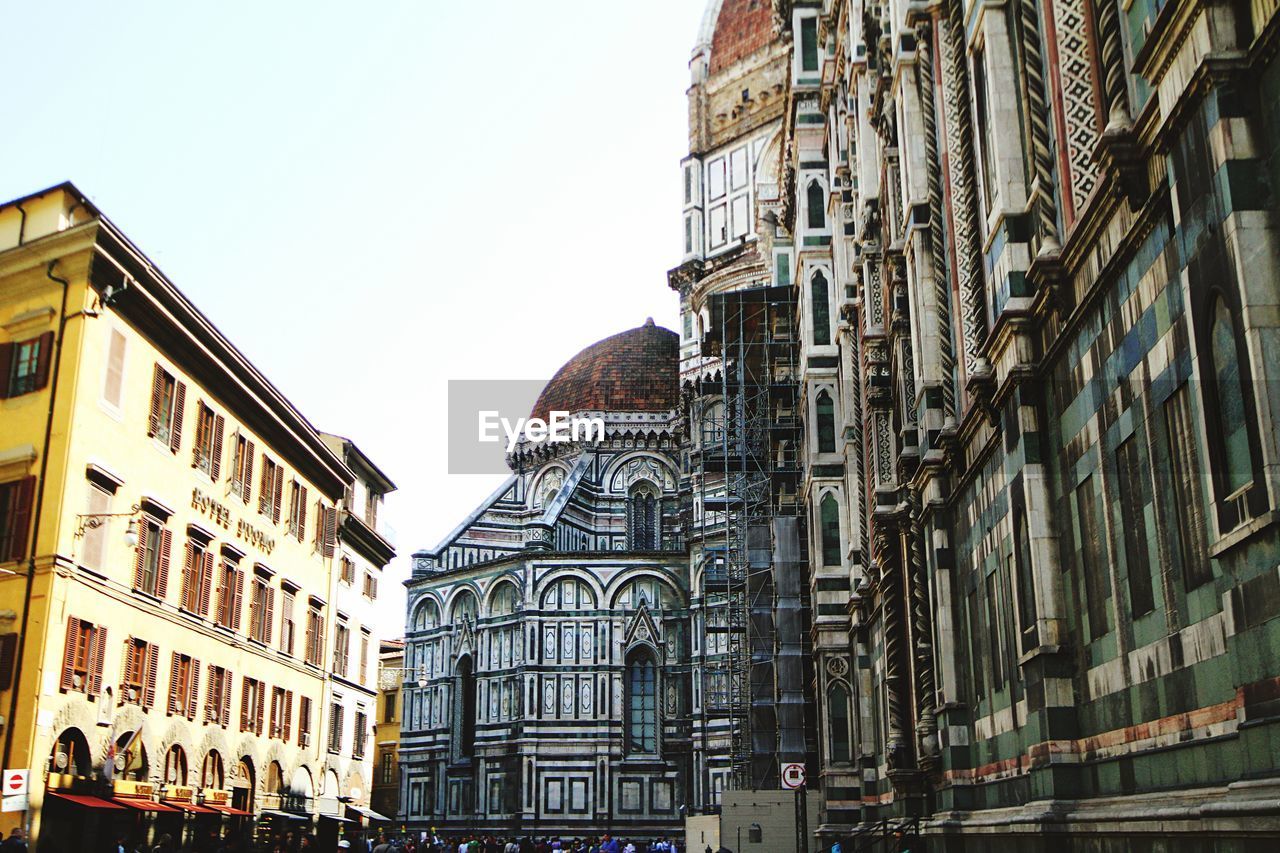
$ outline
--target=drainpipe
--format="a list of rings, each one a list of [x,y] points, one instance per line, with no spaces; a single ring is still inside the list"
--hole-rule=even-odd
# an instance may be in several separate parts
[[[20,222],[17,245],[20,246],[24,243],[25,227],[27,217],[27,213],[21,203],[14,205],[20,214]]]
[[[36,568],[37,549],[51,441],[57,389],[65,328],[70,317],[66,316],[69,282],[55,275],[53,271],[57,263],[56,259],[49,263],[46,272],[47,279],[62,285],[62,292],[53,368],[50,383],[48,411],[40,463],[40,474],[35,492],[36,499],[24,596],[21,635],[16,647],[12,683],[3,754],[3,766],[10,767],[14,730],[14,720],[17,710],[25,648],[28,640],[27,633]],[[84,312],[77,312],[74,316],[95,316]]]

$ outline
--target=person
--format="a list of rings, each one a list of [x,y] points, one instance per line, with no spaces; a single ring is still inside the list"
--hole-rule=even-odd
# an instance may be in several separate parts
[[[349,849],[351,848],[350,841],[344,838],[338,840],[337,845],[338,850]]]
[[[612,838],[610,834],[605,833],[600,848],[601,853],[622,853],[622,849],[617,840]]]
[[[385,832],[378,835],[378,843],[373,849],[372,853],[393,853],[392,848],[388,840],[388,837]]]
[[[10,836],[0,846],[0,850],[4,853],[24,853],[28,849],[24,831],[19,827],[15,827],[11,832]]]
[[[636,848],[633,842],[628,842],[623,849],[623,853],[636,853]]]

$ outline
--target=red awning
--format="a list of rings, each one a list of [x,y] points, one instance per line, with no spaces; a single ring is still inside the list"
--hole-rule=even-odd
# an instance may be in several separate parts
[[[153,812],[179,813],[179,809],[147,799],[118,797],[114,799],[113,802],[142,811]]]
[[[61,793],[56,791],[47,791],[48,795],[74,803],[89,808],[107,810],[123,810],[123,807],[113,802],[92,796]]]
[[[228,815],[237,816],[252,816],[251,812],[246,811],[227,806],[210,803],[204,803],[204,808],[211,809]]]
[[[214,813],[213,809],[181,801],[165,801],[165,805],[169,805],[186,812],[193,813],[203,813],[205,814]]]

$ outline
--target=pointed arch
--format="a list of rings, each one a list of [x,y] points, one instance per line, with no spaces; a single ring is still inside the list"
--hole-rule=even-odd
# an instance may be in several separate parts
[[[816,230],[824,229],[826,225],[826,193],[819,180],[813,179],[808,184],[806,188],[806,202],[807,224],[809,229]]]
[[[822,270],[814,271],[810,280],[811,312],[813,345],[818,346],[831,345],[830,300],[830,293],[828,281]]]
[[[626,660],[626,750],[629,755],[657,754],[658,750],[657,700],[658,694],[658,663],[652,649],[644,645],[638,645],[628,652]]]
[[[815,413],[817,448],[819,453],[834,453],[836,449],[834,404],[831,396],[827,389],[822,389],[817,395],[815,402]]]

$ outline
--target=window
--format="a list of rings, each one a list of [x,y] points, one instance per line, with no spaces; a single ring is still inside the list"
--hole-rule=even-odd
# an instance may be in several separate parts
[[[1188,390],[1185,383],[1167,399],[1164,406],[1168,437],[1169,469],[1172,480],[1172,498],[1177,546],[1186,589],[1196,588],[1212,579],[1212,569],[1208,556],[1205,521],[1200,489],[1199,467]]]
[[[380,782],[383,784],[393,784],[395,780],[396,755],[390,750],[385,750],[380,752]]]
[[[101,685],[107,629],[74,617],[69,617],[60,688],[63,692],[75,690],[95,697],[101,689]]]
[[[117,329],[112,329],[109,338],[102,399],[116,410],[122,409],[124,380],[124,365],[127,340],[122,332]]]
[[[367,742],[367,716],[364,711],[358,710],[354,716],[355,723],[353,735],[353,740],[352,757],[357,759],[364,758]]]
[[[384,708],[383,723],[395,723],[395,712],[398,699],[398,691],[393,690],[384,694]]]
[[[250,637],[255,640],[266,645],[271,644],[274,607],[274,591],[269,585],[269,581],[261,577],[254,577],[251,603],[250,624]]]
[[[458,748],[457,759],[470,758],[474,753],[476,714],[476,683],[471,655],[464,655],[458,659],[455,669],[455,702],[454,706],[458,737],[456,741]]]
[[[344,677],[348,675],[348,662],[350,630],[344,622],[338,622],[335,631],[334,646],[333,669],[334,674]]]
[[[109,539],[109,526],[105,523],[93,528],[86,524],[83,535],[83,552],[81,556],[82,565],[88,568],[102,570],[106,567],[106,555]],[[94,483],[89,483],[88,490],[87,513],[93,515],[104,515],[111,512],[112,493]],[[0,511],[2,511],[4,498],[0,492]]]
[[[210,665],[208,669],[209,684],[206,696],[205,714],[204,721],[219,725],[225,728],[229,725],[231,696],[232,674],[226,668]]]
[[[283,491],[283,468],[264,453],[262,459],[262,470],[259,499],[259,514],[271,518],[273,523],[278,524],[280,520]]]
[[[164,775],[164,781],[166,785],[185,786],[188,778],[188,765],[186,755],[181,745],[175,744],[167,751]]]
[[[216,749],[210,749],[206,755],[202,767],[200,785],[205,788],[220,789],[224,786],[224,774],[221,756]]]
[[[1131,612],[1136,617],[1152,611],[1154,607],[1150,554],[1148,550],[1149,536],[1147,518],[1152,509],[1152,493],[1149,476],[1140,458],[1136,438],[1130,437],[1116,449],[1117,485],[1123,529],[1124,550]]]
[[[368,666],[371,636],[369,630],[361,628],[361,647],[359,669],[359,681],[363,684],[367,683],[368,679]]]
[[[334,556],[336,548],[337,522],[337,508],[325,506],[322,502],[317,501],[316,508],[316,533],[315,546],[316,550],[326,557]]]
[[[814,72],[818,71],[817,22],[816,17],[805,17],[800,20],[800,46],[801,70],[807,72]]]
[[[177,380],[157,363],[154,367],[148,434],[168,446],[172,452],[176,453],[180,446],[186,385]]]
[[[632,490],[629,502],[629,536],[632,550],[655,550],[658,546],[658,521],[657,517],[658,507],[658,500],[651,487],[646,485],[641,485]]]
[[[239,495],[242,501],[247,504],[250,500],[255,444],[243,435],[238,435],[236,439],[231,488],[232,492]]]
[[[305,541],[305,520],[308,489],[295,480],[290,483],[290,500],[289,533],[300,542]]]
[[[851,750],[850,709],[849,692],[841,683],[834,683],[828,691],[829,749],[830,760],[835,763],[846,763],[852,760]]]
[[[316,666],[323,666],[323,644],[324,634],[322,617],[320,611],[313,605],[308,609],[306,642],[307,646],[305,659],[307,663]]]
[[[243,590],[244,584],[244,572],[231,562],[224,562],[221,574],[216,617],[216,623],[235,632],[240,629]]]
[[[166,594],[172,542],[172,532],[162,526],[155,518],[144,515],[139,526],[139,539],[136,550],[134,589],[163,599]]]
[[[1098,528],[1096,499],[1093,476],[1089,474],[1076,489],[1076,505],[1079,526],[1080,546],[1078,566],[1081,574],[1088,620],[1090,640],[1095,640],[1107,633],[1107,604],[1110,594],[1108,566]]]
[[[811,290],[813,333],[813,342],[815,346],[831,345],[830,318],[830,306],[828,282],[821,271],[815,273],[811,281]]]
[[[371,572],[366,572],[363,581],[363,595],[371,600],[376,600],[377,596],[377,577]]]
[[[991,681],[990,687],[994,692],[1003,689],[1005,682],[1005,660],[1004,633],[1001,629],[1002,623],[1001,616],[1004,611],[999,602],[996,573],[994,571],[985,578],[985,629],[990,663]]]
[[[265,693],[265,686],[261,681],[247,677],[242,678],[242,697],[240,727],[240,732],[249,732],[259,735],[263,732]]]
[[[370,528],[376,529],[378,512],[378,494],[372,490],[366,489],[365,496],[365,502],[364,519]]]
[[[188,539],[183,572],[182,597],[182,607],[189,612],[203,616],[208,616],[214,568],[214,556],[206,544],[194,539]]]
[[[0,484],[0,562],[18,561],[25,558],[36,477],[28,477],[22,479]]]
[[[831,396],[825,389],[818,393],[815,404],[818,452],[823,453],[832,453],[836,451],[834,406]]]
[[[291,722],[293,698],[293,693],[280,687],[275,687],[272,691],[272,698],[270,718],[269,736],[287,742],[291,735]]]
[[[340,580],[349,584],[353,584],[355,577],[355,567],[354,563],[350,558],[343,556],[340,564],[341,568],[340,575]]]
[[[167,713],[171,715],[181,715],[194,722],[198,705],[199,660],[175,651],[172,655],[170,687]]]
[[[1017,564],[1019,617],[1022,633],[1022,653],[1028,653],[1036,644],[1037,632],[1036,628],[1037,610],[1031,558],[1031,551],[1024,507],[1019,506],[1015,511],[1014,520],[1015,559]]]
[[[809,229],[817,230],[825,228],[826,193],[820,183],[816,180],[809,183],[806,190],[806,199],[807,221]]]
[[[312,700],[308,697],[300,697],[299,704],[299,733],[298,744],[303,747],[308,746],[310,742],[312,711]]]
[[[329,733],[327,747],[328,751],[335,753],[340,752],[344,723],[344,708],[339,702],[331,703]]]
[[[632,753],[653,754],[657,752],[657,670],[652,655],[646,651],[632,652],[627,665],[627,752]]]
[[[825,566],[841,566],[841,541],[838,502],[832,492],[827,492],[820,501],[820,520],[822,563]]]
[[[193,450],[193,467],[209,475],[212,480],[217,481],[220,476],[223,436],[225,429],[224,417],[213,412],[202,400],[197,406],[196,438]]]
[[[158,672],[158,649],[155,645],[134,637],[126,639],[122,682],[120,686],[120,700],[122,704],[135,704],[145,709],[153,707],[154,703]]]
[[[293,616],[294,612],[294,592],[289,589],[282,589],[282,606],[280,650],[289,655],[294,653],[295,638],[296,630]]]
[[[31,339],[9,343],[0,344],[0,390],[5,398],[12,398],[43,389],[47,384],[54,333],[50,331]]]
[[[993,182],[991,172],[994,167],[994,153],[992,145],[992,132],[988,107],[988,102],[985,59],[983,51],[979,49],[973,52],[972,56],[974,107],[975,112],[974,121],[978,136],[979,162],[979,177],[982,187],[984,201],[989,211],[993,198]]]

